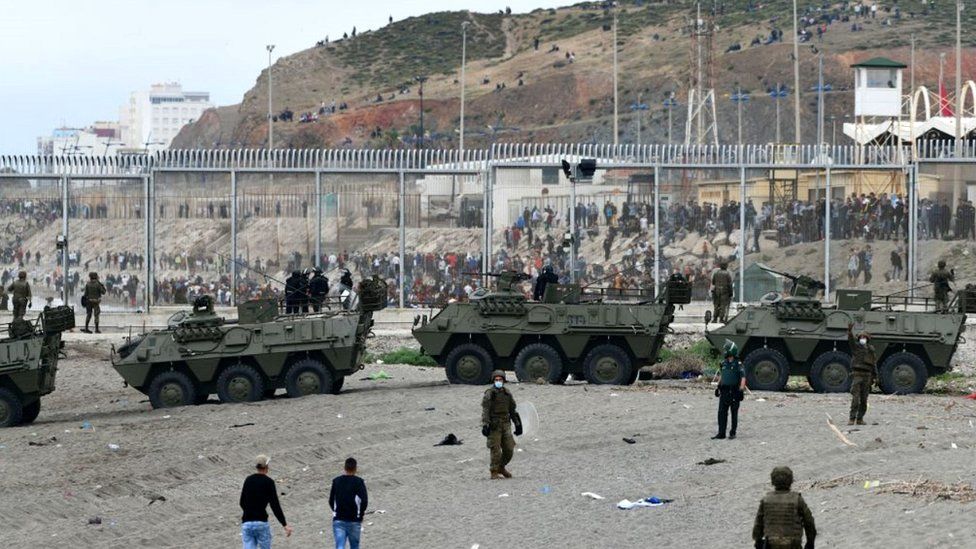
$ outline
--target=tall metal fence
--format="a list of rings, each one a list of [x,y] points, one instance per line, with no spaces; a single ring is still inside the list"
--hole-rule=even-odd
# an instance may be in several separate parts
[[[695,299],[708,300],[713,269],[726,262],[735,276],[737,300],[754,301],[766,292],[787,290],[788,279],[767,269],[822,278],[828,288],[865,287],[880,293],[906,292],[924,282],[935,260],[969,257],[976,235],[970,199],[976,191],[976,146],[971,142],[926,141],[914,147],[854,146],[828,147],[785,145],[719,146],[552,144],[500,144],[478,150],[172,150],[154,154],[105,157],[0,155],[0,277],[5,286],[18,270],[28,271],[37,295],[71,302],[91,272],[98,272],[109,288],[106,306],[130,309],[187,302],[204,292],[229,305],[258,295],[281,295],[284,278],[294,271],[320,267],[336,286],[341,269],[349,269],[355,277],[380,275],[389,281],[391,306],[428,306],[462,298],[485,281],[475,274],[513,268],[534,275],[546,265],[583,284],[656,290],[663,279],[677,271],[692,280]],[[584,157],[597,159],[593,180],[573,184],[562,174],[561,161],[577,162]]]

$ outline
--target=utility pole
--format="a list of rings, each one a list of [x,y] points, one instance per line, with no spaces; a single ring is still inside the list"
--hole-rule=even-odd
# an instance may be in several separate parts
[[[268,121],[268,148],[269,150],[273,149],[273,130],[272,97],[272,53],[275,47],[275,44],[267,44],[266,48],[268,52]]]
[[[675,92],[671,91],[668,96],[663,103],[667,108],[668,112],[668,120],[667,141],[669,145],[672,143],[672,111],[673,107],[678,105],[678,104],[675,98]]]
[[[419,84],[420,110],[420,133],[418,141],[418,148],[423,149],[424,144],[423,142],[425,133],[424,128],[424,120],[423,85],[427,78],[426,76],[416,76],[415,79]]]
[[[793,45],[794,67],[794,89],[795,99],[794,103],[795,111],[795,143],[800,144],[802,139],[801,130],[800,92],[799,71],[798,19],[797,14],[797,0],[793,0]]]
[[[961,158],[963,141],[961,120],[963,101],[962,85],[961,76],[961,58],[962,54],[961,43],[961,13],[964,8],[962,0],[956,0],[956,48],[955,71],[955,89],[956,97],[955,120],[956,156]]]
[[[618,48],[617,43],[617,26],[618,16],[615,3],[612,8],[613,12],[613,65],[614,111],[613,141],[614,145],[618,145],[618,69],[617,52]]]
[[[463,158],[464,144],[465,105],[465,87],[466,49],[466,31],[471,22],[465,21],[461,23],[462,31],[462,55],[461,76],[460,83],[461,87],[460,98],[460,128],[459,147]]]

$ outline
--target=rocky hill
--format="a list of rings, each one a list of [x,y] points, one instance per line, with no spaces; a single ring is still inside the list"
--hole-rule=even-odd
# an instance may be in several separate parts
[[[431,146],[456,146],[458,137],[462,22],[468,22],[466,102],[466,147],[484,146],[494,141],[612,141],[612,15],[603,2],[587,2],[559,9],[537,10],[527,14],[479,14],[462,11],[434,13],[391,23],[387,27],[320,44],[280,59],[272,66],[275,113],[292,110],[293,120],[275,122],[275,147],[412,147],[419,133],[420,101],[417,76],[425,76],[423,104],[425,141]],[[947,52],[946,78],[952,82],[954,10],[950,2],[909,1],[882,5],[875,16],[856,16],[852,2],[827,2],[802,7],[803,27],[811,37],[800,46],[803,140],[815,140],[817,99],[811,88],[816,85],[819,52],[824,52],[825,81],[833,87],[826,95],[826,140],[832,139],[831,115],[836,117],[838,137],[845,114],[852,113],[851,63],[879,54],[908,63],[911,35],[917,42],[916,81],[936,87],[940,52]],[[743,108],[743,138],[745,142],[765,143],[775,140],[775,104],[765,91],[780,82],[792,86],[790,0],[719,1],[702,3],[716,6],[713,70],[718,98],[720,140],[734,143],[737,132],[737,111],[729,96],[738,87],[752,95]],[[661,101],[674,90],[680,105],[673,110],[673,140],[683,141],[691,50],[688,28],[695,14],[693,1],[626,0],[619,9],[618,44],[621,142],[636,142],[636,114],[630,109],[640,95],[649,108],[642,116],[642,142],[667,141],[668,113]],[[264,70],[239,104],[209,110],[194,124],[183,128],[173,147],[259,147],[267,145],[267,76]],[[793,141],[793,96],[781,101],[782,138]],[[966,55],[963,72],[967,78],[976,73],[976,56]],[[965,10],[964,29],[976,22],[975,10]],[[302,113],[315,113],[317,120],[301,123]],[[963,33],[970,46],[976,41],[972,34]],[[821,39],[818,25],[827,25]]]

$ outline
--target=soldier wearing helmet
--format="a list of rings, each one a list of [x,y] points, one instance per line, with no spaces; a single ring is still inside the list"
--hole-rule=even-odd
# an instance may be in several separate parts
[[[513,396],[505,386],[506,376],[503,370],[495,370],[492,374],[492,386],[485,391],[482,403],[482,433],[487,439],[487,446],[490,451],[490,473],[492,479],[511,478],[511,473],[505,468],[513,456],[515,445],[512,428],[513,421],[515,425],[514,436],[522,435],[522,427],[521,420],[516,411],[516,404]]]
[[[727,269],[728,265],[727,261],[723,261],[719,263],[719,268],[713,272],[711,279],[712,287],[713,311],[713,317],[716,322],[727,323],[728,319],[728,311],[732,296],[733,290],[733,282],[732,277]]]
[[[954,280],[954,270],[946,270],[946,261],[940,260],[937,264],[937,268],[930,276],[930,281],[933,285],[934,298],[937,311],[944,311],[947,309],[948,297],[948,293],[952,291],[949,283]]]
[[[533,293],[533,299],[540,301],[544,298],[546,286],[550,283],[558,283],[558,276],[555,274],[551,265],[546,265],[537,278]]]
[[[853,323],[849,323],[848,330],[848,343],[850,347],[852,356],[851,367],[852,382],[851,387],[852,398],[848,425],[864,425],[863,417],[867,408],[867,402],[870,391],[877,374],[877,353],[874,347],[870,342],[871,337],[869,333],[865,331],[860,332],[855,338],[853,331]]]
[[[316,267],[312,270],[314,274],[309,281],[309,285],[312,308],[316,312],[320,312],[324,303],[329,290],[329,284],[328,279],[324,276],[321,268]]]
[[[771,473],[771,481],[774,487],[774,491],[767,493],[761,501],[754,524],[753,537],[756,548],[779,549],[798,549],[802,547],[813,549],[817,532],[811,511],[799,493],[790,491],[793,480],[793,474],[790,468],[781,466],[773,469]],[[807,540],[805,545],[800,545],[805,531]]]
[[[31,305],[31,301],[32,297],[30,285],[27,280],[27,271],[19,271],[17,279],[10,284],[6,291],[12,294],[13,310],[13,317],[15,320],[24,318],[26,311]]]

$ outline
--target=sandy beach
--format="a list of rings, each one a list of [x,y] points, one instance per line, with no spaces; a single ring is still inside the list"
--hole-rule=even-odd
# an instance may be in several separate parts
[[[756,393],[743,402],[738,440],[713,441],[717,402],[708,383],[665,381],[630,387],[510,384],[516,400],[534,405],[541,417],[538,431],[519,438],[510,480],[489,481],[485,443],[479,431],[481,387],[447,385],[442,369],[377,363],[348,379],[343,394],[237,405],[217,404],[153,411],[142,394],[124,386],[107,361],[111,336],[94,343],[68,342],[68,359],[61,362],[57,392],[46,397],[36,424],[0,431],[0,515],[5,518],[4,544],[8,547],[240,547],[238,492],[256,454],[268,452],[286,514],[296,533],[288,540],[275,524],[275,547],[319,547],[332,545],[327,488],[346,457],[356,456],[370,492],[370,511],[364,525],[364,548],[622,547],[747,547],[759,498],[769,489],[769,472],[775,465],[790,465],[820,529],[817,547],[966,547],[974,540],[976,403],[956,395],[872,396],[867,427],[846,427],[848,394]],[[615,503],[653,496],[674,500],[662,507],[618,510]],[[855,446],[844,445],[826,424],[828,412]],[[461,446],[434,447],[449,432],[464,440]],[[370,382],[366,376],[382,370],[394,379]],[[396,346],[408,340],[399,336],[380,346]],[[601,495],[603,501],[581,496],[584,491]],[[725,461],[712,465],[699,464],[710,458]]]

